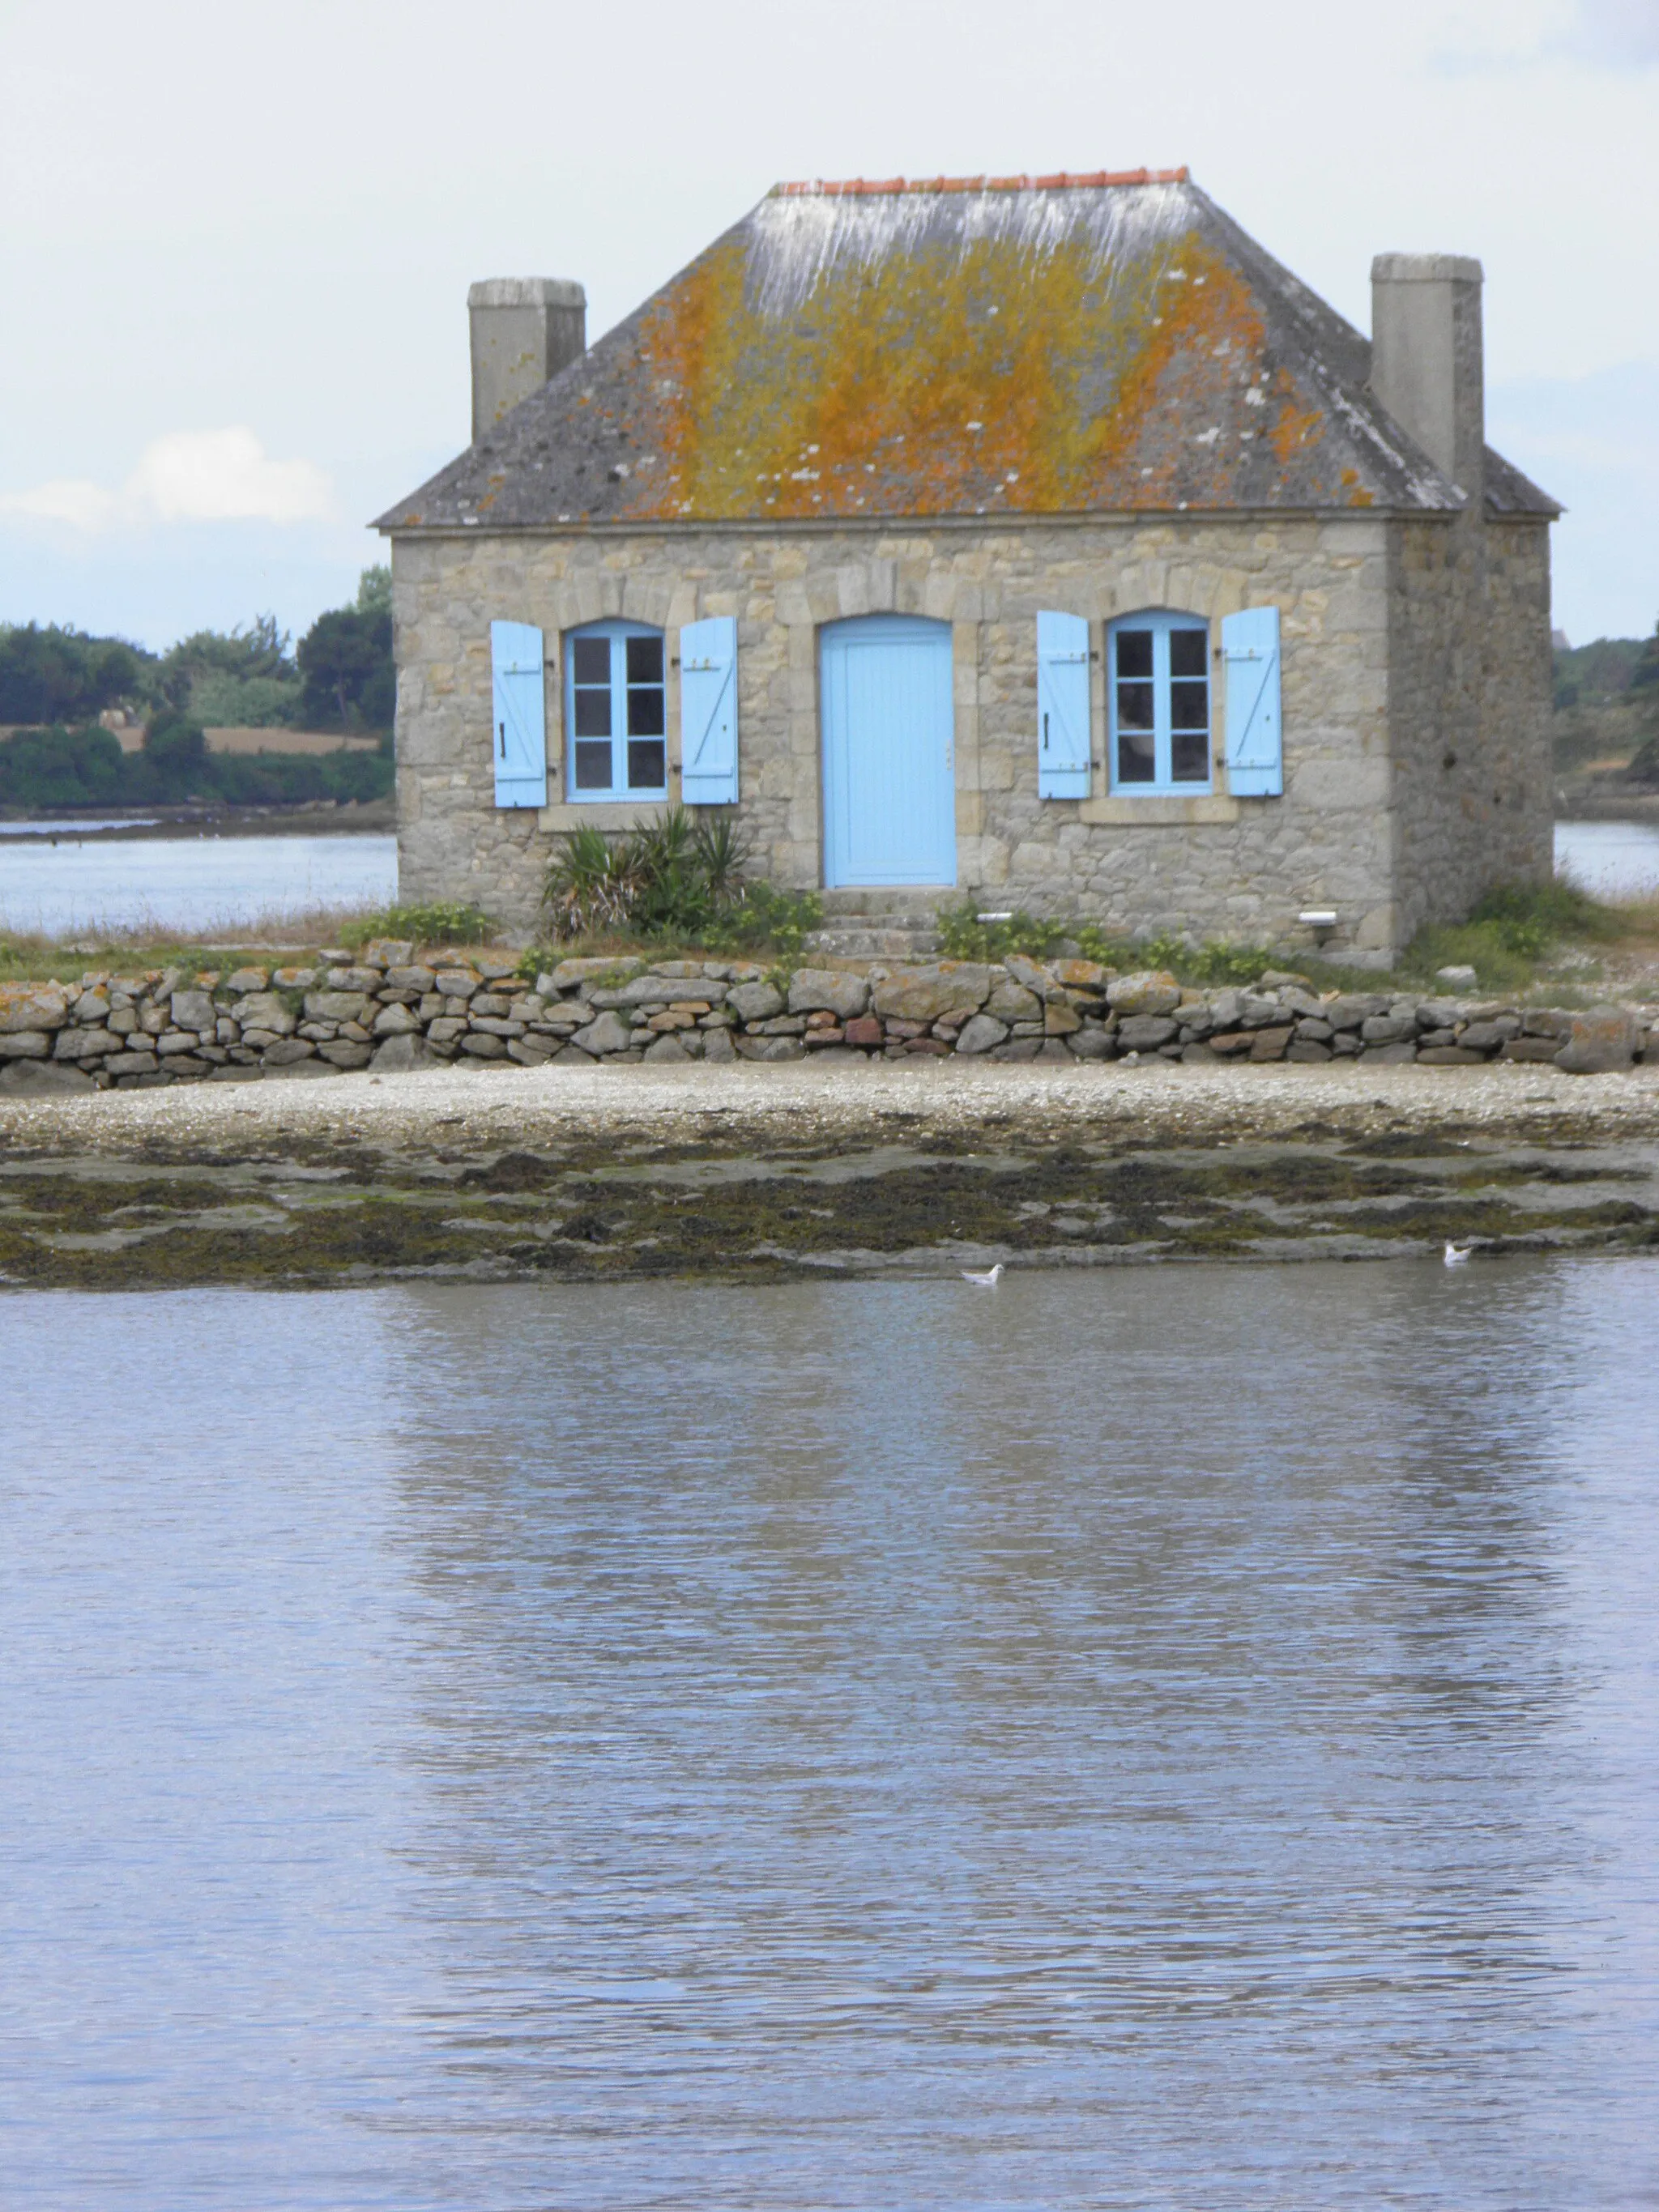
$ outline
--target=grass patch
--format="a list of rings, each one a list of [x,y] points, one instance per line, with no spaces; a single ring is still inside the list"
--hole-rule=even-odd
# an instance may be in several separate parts
[[[972,898],[939,907],[936,921],[943,955],[952,959],[998,962],[1012,952],[1038,959],[1078,956],[1122,971],[1167,969],[1184,983],[1220,985],[1254,981],[1265,969],[1283,964],[1267,948],[1212,941],[1197,945],[1169,932],[1147,939],[1127,939],[1109,936],[1095,924],[1036,918],[1022,909],[998,920],[982,920]]]
[[[1594,953],[1629,935],[1644,909],[1619,908],[1599,902],[1567,880],[1499,886],[1485,895],[1462,925],[1434,925],[1419,931],[1401,963],[1401,978],[1412,985],[1433,985],[1439,969],[1451,965],[1474,968],[1480,989],[1488,994],[1525,991],[1537,981],[1541,969],[1569,950]]]
[[[377,938],[413,941],[416,944],[483,945],[493,941],[499,935],[499,925],[474,903],[431,902],[392,906],[355,916],[341,927],[337,941],[348,949],[356,950]]]
[[[1438,969],[1453,965],[1474,968],[1481,995],[1518,994],[1541,983],[1550,967],[1571,952],[1582,956],[1583,981],[1594,983],[1600,972],[1595,958],[1617,944],[1659,940],[1659,900],[1619,907],[1598,901],[1568,880],[1504,886],[1486,894],[1464,922],[1422,929],[1393,971],[1341,964],[1261,945],[1191,941],[1169,931],[1147,938],[1115,939],[1091,924],[1036,918],[1022,910],[994,921],[981,919],[971,898],[945,905],[937,914],[941,947],[945,957],[996,962],[1014,952],[1041,960],[1075,954],[1121,971],[1166,969],[1185,985],[1211,988],[1253,983],[1267,969],[1299,969],[1317,989],[1434,991]],[[1557,1003],[1577,1003],[1585,995],[1577,986],[1550,978],[1547,986]]]

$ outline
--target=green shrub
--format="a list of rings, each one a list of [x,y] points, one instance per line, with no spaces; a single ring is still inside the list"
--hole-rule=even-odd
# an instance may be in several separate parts
[[[94,723],[73,731],[60,726],[21,731],[0,744],[0,805],[34,810],[122,805],[125,801],[127,762],[114,735]]]
[[[595,828],[582,828],[563,835],[562,850],[556,854],[545,874],[542,901],[556,939],[587,936],[626,926],[631,915],[636,887],[632,874],[632,847],[627,839],[614,843]]]
[[[1458,964],[1474,967],[1483,991],[1522,990],[1531,981],[1535,968],[1563,943],[1576,939],[1607,940],[1617,935],[1623,926],[1620,915],[1567,881],[1499,885],[1482,896],[1462,925],[1432,925],[1419,932],[1402,958],[1401,971],[1414,981],[1431,981],[1439,968]]]
[[[718,913],[700,939],[709,950],[748,957],[766,951],[787,963],[799,959],[807,934],[822,926],[823,903],[816,893],[787,890],[762,882],[744,886],[740,894]]]
[[[973,899],[965,897],[960,902],[939,908],[936,919],[941,950],[947,958],[981,961],[998,961],[1012,951],[1038,959],[1048,957],[1071,933],[1062,923],[1039,921],[1021,909],[1001,920],[981,920]]]
[[[498,933],[498,924],[474,904],[440,902],[422,903],[396,904],[355,921],[340,930],[340,941],[349,949],[356,949],[378,937],[411,940],[417,944],[481,944],[491,941]]]
[[[393,763],[380,751],[343,750],[319,755],[210,754],[210,790],[227,803],[237,805],[298,805],[324,800],[366,803],[391,796],[395,775]]]
[[[1265,969],[1282,964],[1267,948],[1212,940],[1198,946],[1167,933],[1143,939],[1112,940],[1090,924],[1073,933],[1085,957],[1123,970],[1167,969],[1184,983],[1215,987],[1252,983]]]
[[[942,952],[950,958],[996,961],[1013,952],[1036,959],[1051,959],[1064,945],[1074,945],[1081,957],[1122,971],[1167,969],[1187,983],[1219,985],[1252,981],[1276,962],[1267,948],[1212,942],[1198,947],[1168,933],[1146,939],[1125,939],[1110,937],[1094,924],[1037,920],[1021,909],[1001,920],[981,920],[971,898],[939,908],[938,925]]]
[[[1542,957],[1559,940],[1573,937],[1607,938],[1618,933],[1618,918],[1609,909],[1570,882],[1557,880],[1499,886],[1484,895],[1468,917],[1472,927],[1491,926],[1504,949],[1530,958]]]
[[[683,807],[672,807],[658,818],[615,839],[589,827],[566,833],[545,877],[542,901],[556,941],[617,934],[738,952],[769,949],[793,955],[822,918],[821,902],[814,894],[786,891],[745,878],[752,848],[730,816],[696,821]]]

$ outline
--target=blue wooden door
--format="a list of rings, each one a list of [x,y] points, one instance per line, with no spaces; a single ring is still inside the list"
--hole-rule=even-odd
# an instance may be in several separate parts
[[[951,629],[945,623],[878,615],[828,625],[821,632],[821,684],[824,763],[824,879],[827,885],[954,885],[956,879],[954,739]]]

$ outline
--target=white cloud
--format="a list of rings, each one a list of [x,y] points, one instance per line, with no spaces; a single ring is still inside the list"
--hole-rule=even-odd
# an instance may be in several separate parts
[[[1659,0],[1579,0],[1572,10],[1572,21],[1558,42],[1558,50],[1610,64],[1644,66],[1659,63]]]
[[[327,475],[307,460],[270,460],[252,430],[239,427],[216,431],[170,433],[150,442],[127,486],[128,495],[149,507],[161,521],[254,519],[284,524],[323,518],[331,510],[331,489]]]
[[[168,432],[149,443],[119,495],[88,480],[56,479],[24,491],[0,495],[0,513],[62,525],[92,535],[125,525],[248,520],[285,525],[329,518],[334,507],[329,476],[308,460],[273,460],[251,428],[235,426],[218,430]]]
[[[1498,13],[1479,4],[1452,9],[1443,29],[1445,43],[1434,48],[1431,66],[1441,75],[1500,76],[1547,69],[1552,64],[1577,63],[1626,75],[1659,63],[1659,0],[1515,0]]]
[[[0,514],[15,514],[27,519],[59,524],[86,533],[96,533],[111,526],[120,517],[120,499],[91,481],[58,478],[22,492],[0,495]]]

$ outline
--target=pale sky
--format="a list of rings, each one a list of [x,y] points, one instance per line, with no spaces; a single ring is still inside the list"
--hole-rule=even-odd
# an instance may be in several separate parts
[[[714,0],[574,7],[561,0],[295,0],[0,1],[0,620],[56,620],[157,644],[270,610],[297,634],[383,550],[363,525],[466,443],[466,287],[507,273],[576,277],[588,288],[590,339],[605,331],[782,178],[1190,166],[1196,180],[1277,256],[1364,328],[1374,252],[1451,250],[1484,261],[1489,436],[1572,510],[1555,534],[1555,620],[1573,639],[1650,632],[1659,614],[1659,0],[1395,0],[1382,15],[1319,0],[1188,1],[1180,10],[1103,0]]]

